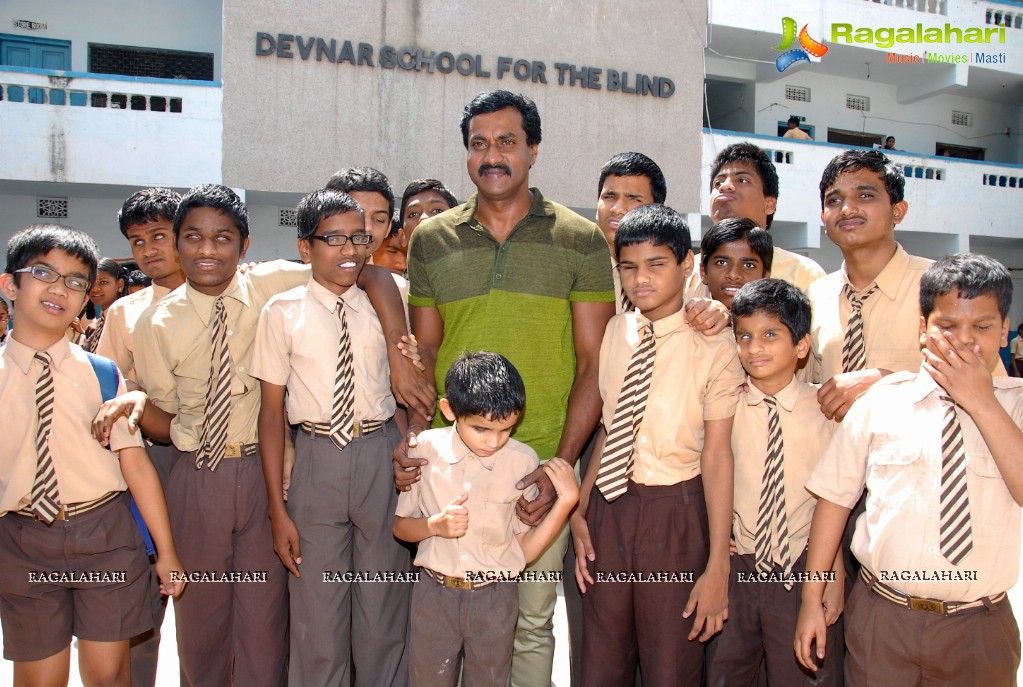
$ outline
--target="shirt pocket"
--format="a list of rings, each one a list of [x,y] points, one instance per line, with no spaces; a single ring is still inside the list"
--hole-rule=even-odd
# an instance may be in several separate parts
[[[884,434],[877,434],[870,441],[870,457],[866,478],[866,487],[868,491],[868,498],[874,507],[883,511],[904,511],[913,508],[925,487],[926,469],[923,453],[923,448],[920,443],[907,441],[903,438]]]
[[[512,534],[511,519],[516,517],[514,510],[516,501],[486,501],[484,505],[483,518],[483,528],[481,538],[482,544],[486,547],[506,547]]]
[[[1007,525],[1016,517],[1020,508],[1013,499],[987,446],[983,446],[977,451],[971,451],[967,456],[967,473],[971,520],[994,525]]]

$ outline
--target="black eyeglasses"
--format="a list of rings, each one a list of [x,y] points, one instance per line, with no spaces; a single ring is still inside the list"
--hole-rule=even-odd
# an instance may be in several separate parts
[[[87,278],[75,275],[63,275],[49,268],[37,265],[16,270],[15,273],[29,273],[37,280],[47,283],[56,283],[59,279],[63,278],[65,284],[70,290],[81,292],[86,292],[91,288],[91,283]]]
[[[358,246],[367,246],[374,240],[371,234],[357,234],[349,236],[338,234],[324,236],[314,235],[307,238],[311,239],[315,239],[323,242],[332,247],[338,247],[343,246],[349,241]]]

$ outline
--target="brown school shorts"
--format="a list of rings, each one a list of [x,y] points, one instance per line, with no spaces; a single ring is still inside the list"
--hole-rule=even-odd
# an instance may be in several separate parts
[[[153,628],[152,610],[149,601],[151,582],[148,559],[141,536],[131,514],[126,492],[103,506],[48,526],[33,518],[12,513],[0,517],[0,619],[3,631],[4,658],[13,661],[35,661],[57,654],[69,645],[72,635],[84,640],[99,641],[125,640]]]

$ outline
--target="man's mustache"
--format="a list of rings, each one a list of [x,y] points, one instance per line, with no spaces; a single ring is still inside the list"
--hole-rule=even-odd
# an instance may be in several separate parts
[[[499,170],[510,176],[512,175],[510,168],[504,165],[495,165],[483,164],[478,169],[478,175],[480,176],[484,175],[487,171],[494,170]]]

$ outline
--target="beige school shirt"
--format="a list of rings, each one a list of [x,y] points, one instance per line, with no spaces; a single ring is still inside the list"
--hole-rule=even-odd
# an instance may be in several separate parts
[[[739,387],[744,377],[737,355],[734,337],[730,329],[712,336],[703,336],[685,322],[683,310],[653,322],[655,342],[654,366],[643,420],[636,435],[632,481],[651,486],[676,484],[701,475],[700,458],[703,450],[705,421],[726,419],[734,416]],[[599,362],[599,389],[603,400],[602,421],[604,428],[610,432],[614,414],[631,358],[641,341],[641,327],[650,321],[635,310],[614,317],[608,323],[601,347]]]
[[[784,491],[791,557],[794,561],[806,547],[816,499],[803,486],[830,441],[836,425],[822,414],[816,396],[818,387],[794,380],[775,395],[783,443]],[[763,392],[748,381],[740,391],[734,420],[731,444],[734,458],[733,535],[739,554],[754,554],[760,502],[768,444],[768,409]],[[782,563],[781,544],[776,531],[772,533],[771,556],[775,562]]]
[[[213,311],[217,297],[203,294],[186,283],[152,306],[140,319],[135,330],[135,358],[138,380],[157,407],[176,416],[171,423],[170,435],[175,446],[182,451],[195,451],[199,447],[208,389],[211,381],[212,344],[211,339]],[[257,422],[260,398],[258,381],[251,374],[250,366],[258,319],[263,307],[273,296],[301,285],[309,279],[309,266],[278,260],[254,266],[244,274],[235,274],[223,294],[228,324],[228,348],[232,363],[231,404],[227,443],[255,443],[257,439]]]
[[[151,305],[170,293],[171,289],[154,284],[115,301],[105,313],[105,325],[97,346],[96,353],[114,361],[127,379],[137,381],[134,360],[133,332],[138,321],[142,315]]]
[[[527,532],[531,528],[519,520],[515,513],[516,502],[525,493],[528,499],[536,494],[534,487],[525,492],[515,488],[516,483],[539,466],[539,456],[528,445],[513,439],[490,457],[478,457],[469,450],[453,426],[428,430],[418,435],[418,446],[409,449],[409,456],[427,459],[428,463],[422,467],[422,477],[410,490],[399,495],[396,513],[398,517],[427,518],[442,512],[445,507],[464,493],[469,494],[465,505],[469,518],[468,532],[460,538],[430,537],[419,542],[415,564],[449,576],[464,578],[467,573],[488,572],[516,575],[526,567],[526,560],[515,535]]]
[[[306,285],[275,296],[264,308],[259,320],[251,366],[251,376],[278,386],[286,386],[288,391],[286,403],[289,423],[296,424],[304,422],[329,423],[331,419],[341,328],[336,306],[338,296],[311,278]],[[359,421],[377,421],[389,419],[395,413],[395,402],[391,393],[386,343],[380,322],[365,292],[353,285],[342,294],[352,353],[354,385],[355,419]]]
[[[916,371],[923,360],[919,340],[920,313],[919,298],[920,278],[934,261],[910,255],[898,245],[895,254],[874,280],[879,289],[865,301],[862,308],[866,369],[880,368],[892,371]],[[842,351],[846,326],[852,310],[849,300],[842,292],[848,280],[843,262],[843,268],[814,283],[808,293],[813,313],[811,332],[812,359],[806,368],[812,371],[812,380],[824,383],[842,372]],[[859,293],[865,293],[869,286]]]
[[[841,506],[852,509],[866,487],[866,511],[856,523],[851,550],[864,567],[888,585],[908,595],[947,601],[972,601],[1008,590],[1016,583],[1020,554],[1021,510],[1008,491],[988,447],[968,412],[958,411],[967,457],[966,471],[974,549],[955,567],[941,555],[939,545],[941,459],[941,442],[946,406],[938,398],[945,393],[925,371],[892,374],[875,384],[850,410],[805,486],[809,491]],[[1023,380],[996,376],[993,381],[996,398],[1018,426],[1023,426]]]
[[[126,419],[122,418],[112,427],[109,451],[92,438],[91,422],[103,400],[99,382],[92,365],[82,349],[62,338],[45,351],[51,358],[51,371],[54,387],[53,413],[49,447],[57,477],[60,502],[66,505],[96,500],[110,492],[127,490],[115,451],[141,446],[140,436],[129,434]],[[38,460],[35,439],[38,423],[35,389],[44,365],[33,358],[37,351],[9,337],[0,357],[0,405],[3,409],[3,439],[0,443],[0,516],[29,507]],[[120,380],[117,393],[125,393],[124,384]]]

